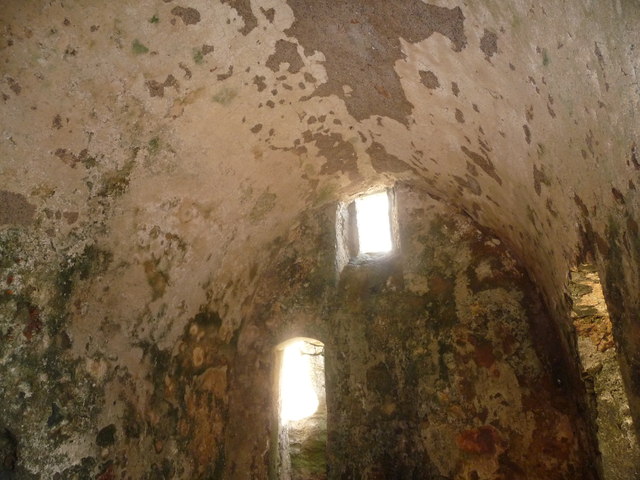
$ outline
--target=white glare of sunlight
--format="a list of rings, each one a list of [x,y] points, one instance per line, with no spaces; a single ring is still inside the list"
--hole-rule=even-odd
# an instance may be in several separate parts
[[[387,192],[383,192],[361,197],[356,199],[356,212],[359,241],[359,249],[360,253],[369,253],[386,252],[390,251],[392,247],[389,217],[389,205]]]
[[[302,354],[303,341],[299,341],[286,346],[283,352],[282,364],[280,378],[281,412],[281,419],[283,423],[302,419],[310,416],[317,410],[319,403],[317,395],[313,387],[311,377],[311,368],[309,356]]]

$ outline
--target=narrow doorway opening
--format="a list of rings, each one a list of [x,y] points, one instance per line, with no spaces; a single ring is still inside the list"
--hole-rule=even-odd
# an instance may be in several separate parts
[[[593,264],[582,264],[571,271],[569,287],[573,304],[571,315],[576,334],[578,350],[582,367],[582,377],[588,392],[593,409],[597,412],[596,422],[598,443],[602,458],[604,480],[614,480],[640,478],[640,448],[634,434],[632,420],[619,366],[612,330],[612,326],[604,297],[599,275]]]
[[[323,480],[327,478],[326,446],[327,430],[327,416],[325,386],[324,351],[324,344],[316,339],[298,337],[282,343],[276,348],[277,390],[277,454],[275,460],[274,477],[280,480]]]

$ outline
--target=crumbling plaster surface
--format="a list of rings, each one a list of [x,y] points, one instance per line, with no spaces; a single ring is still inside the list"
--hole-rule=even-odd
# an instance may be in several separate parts
[[[569,264],[590,247],[598,257],[633,414],[640,415],[639,239],[637,187],[640,162],[636,153],[638,85],[634,35],[640,14],[636,2],[434,2],[348,2],[336,7],[325,2],[271,1],[24,2],[9,0],[2,4],[0,57],[1,135],[0,154],[1,352],[2,399],[13,399],[0,419],[21,444],[20,467],[26,478],[73,472],[98,471],[110,478],[115,444],[131,441],[128,463],[131,472],[159,470],[185,476],[197,473],[198,463],[166,462],[181,448],[175,440],[158,444],[162,400],[157,399],[162,367],[175,357],[186,327],[202,311],[215,311],[221,320],[212,334],[225,353],[208,359],[221,377],[232,360],[233,341],[252,302],[256,279],[302,211],[342,199],[374,185],[406,180],[421,184],[498,234],[532,273],[558,322],[568,316],[563,291]],[[107,428],[124,417],[137,419],[129,433]]]
[[[269,272],[261,279],[252,312],[239,335],[235,374],[230,383],[229,433],[245,429],[255,433],[250,444],[241,436],[227,444],[226,459],[229,470],[241,478],[266,478],[267,463],[261,452],[266,451],[270,417],[269,373],[275,362],[273,347],[286,338],[309,335],[324,341],[328,420],[328,478],[377,479],[442,478],[522,478],[600,478],[595,438],[586,410],[586,396],[576,370],[536,290],[521,267],[497,238],[481,230],[468,218],[418,189],[398,184],[396,191],[401,252],[369,262],[353,262],[345,267],[337,284],[332,281],[333,240],[326,232],[335,220],[335,209],[312,210],[283,241],[285,246],[271,261]],[[257,366],[266,373],[255,376]]]

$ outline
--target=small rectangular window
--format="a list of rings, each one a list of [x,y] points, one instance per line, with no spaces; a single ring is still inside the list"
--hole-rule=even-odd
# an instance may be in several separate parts
[[[360,197],[355,200],[356,210],[356,220],[358,232],[359,254],[374,253],[385,253],[391,251],[392,247],[391,224],[389,217],[389,201],[387,192],[385,191]]]
[[[373,193],[360,195],[352,201],[338,204],[336,221],[337,247],[336,257],[337,273],[341,272],[347,263],[365,261],[387,254],[395,250],[398,246],[397,221],[395,210],[395,197],[393,188]]]

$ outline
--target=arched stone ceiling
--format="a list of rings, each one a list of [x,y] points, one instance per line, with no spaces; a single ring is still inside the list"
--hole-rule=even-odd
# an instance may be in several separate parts
[[[212,302],[222,312],[228,337],[238,325],[256,273],[271,254],[277,238],[292,227],[301,211],[339,201],[367,189],[400,181],[419,184],[497,233],[525,263],[554,308],[561,301],[567,268],[581,251],[583,235],[606,248],[610,218],[637,237],[639,161],[636,151],[638,94],[637,29],[640,11],[636,2],[432,1],[177,0],[92,2],[8,1],[2,6],[0,58],[1,130],[2,228],[20,227],[17,240],[31,275],[43,277],[75,261],[89,247],[108,253],[109,265],[77,294],[72,331],[78,349],[100,348],[100,341],[111,342],[124,363],[140,359],[130,338],[155,342],[168,349],[201,305]],[[637,270],[631,253],[622,260],[628,281]],[[55,297],[54,289],[38,291],[43,304]]]

